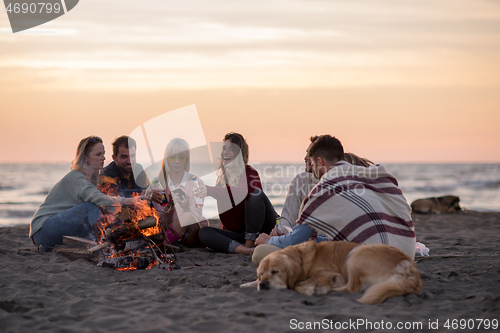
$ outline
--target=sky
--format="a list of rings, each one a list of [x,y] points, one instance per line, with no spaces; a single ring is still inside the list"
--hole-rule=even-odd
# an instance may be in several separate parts
[[[145,123],[168,112],[195,105],[206,142],[220,141],[227,132],[239,132],[245,136],[250,146],[250,162],[301,163],[311,135],[332,134],[341,140],[345,150],[381,163],[500,163],[500,2],[493,0],[366,0],[180,1],[83,0],[72,10],[55,20],[13,35],[5,9],[0,11],[0,162],[68,162],[72,160],[79,140],[89,135],[103,137],[109,162],[111,158],[111,142],[120,135],[128,135]],[[165,141],[169,140],[171,129],[165,127]]]

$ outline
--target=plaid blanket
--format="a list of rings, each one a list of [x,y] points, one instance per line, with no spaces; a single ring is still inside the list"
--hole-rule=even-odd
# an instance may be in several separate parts
[[[331,168],[303,201],[297,223],[309,225],[321,235],[335,241],[342,240],[360,243],[375,244],[385,244],[398,248],[413,258],[415,251],[415,232],[410,213],[411,209],[398,186],[397,180],[387,171],[383,165],[376,164],[367,168],[353,165],[341,160]]]

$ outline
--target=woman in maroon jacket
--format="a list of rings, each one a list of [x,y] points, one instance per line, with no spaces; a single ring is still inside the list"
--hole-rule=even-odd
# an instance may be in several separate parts
[[[224,138],[216,186],[204,186],[198,190],[197,195],[201,197],[210,196],[214,197],[217,201],[218,210],[223,229],[205,227],[201,229],[198,236],[201,242],[206,246],[220,252],[248,254],[252,254],[256,237],[261,233],[269,233],[274,227],[278,216],[269,200],[263,191],[259,175],[255,169],[248,165],[248,145],[242,135],[237,133],[227,133]]]

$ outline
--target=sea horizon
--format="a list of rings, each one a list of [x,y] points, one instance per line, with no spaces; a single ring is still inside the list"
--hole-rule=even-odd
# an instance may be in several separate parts
[[[416,199],[449,195],[455,195],[459,197],[461,206],[465,209],[487,212],[500,212],[500,163],[382,163],[396,178],[409,204]],[[0,163],[0,171],[4,176],[0,181],[0,227],[4,227],[29,224],[34,213],[50,190],[70,169],[70,162],[44,163]],[[304,163],[262,163],[255,162],[249,163],[259,171],[264,190],[270,199],[277,212],[280,213],[287,194],[289,183],[297,173],[304,171]],[[191,173],[198,175],[209,185],[214,185],[214,167],[206,164],[192,164]],[[217,218],[216,201],[212,198],[206,198],[203,214],[208,218]],[[158,171],[150,166],[148,175],[154,176]]]

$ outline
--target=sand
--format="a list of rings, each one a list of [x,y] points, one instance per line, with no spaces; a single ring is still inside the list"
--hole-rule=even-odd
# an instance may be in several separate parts
[[[184,249],[177,255],[184,270],[166,271],[157,268],[124,272],[98,266],[83,260],[71,261],[55,253],[40,254],[28,238],[28,227],[23,226],[0,229],[0,332],[204,332],[275,332],[298,331],[302,328],[322,328],[328,331],[339,331],[342,326],[356,332],[368,331],[372,328],[387,332],[390,324],[395,332],[398,324],[412,327],[406,331],[452,332],[458,330],[445,327],[446,322],[459,325],[462,318],[475,331],[481,331],[479,319],[500,320],[500,213],[482,213],[469,211],[447,215],[413,215],[418,240],[430,248],[430,257],[417,258],[417,264],[424,286],[420,296],[410,295],[391,298],[381,304],[371,306],[359,304],[355,301],[360,295],[333,292],[323,296],[303,296],[291,290],[258,291],[254,289],[240,288],[240,284],[254,280],[256,275],[250,256],[213,253],[206,249]]]

